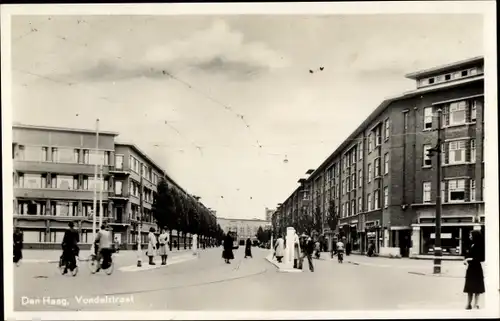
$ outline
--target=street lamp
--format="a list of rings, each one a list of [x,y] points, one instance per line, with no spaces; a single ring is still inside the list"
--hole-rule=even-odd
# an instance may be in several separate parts
[[[437,142],[435,147],[429,149],[427,153],[427,157],[432,157],[435,153],[436,157],[437,168],[436,171],[436,218],[435,235],[434,258],[434,263],[433,274],[440,274],[441,272],[442,253],[441,242],[441,218],[442,210],[441,187],[441,164],[442,150],[441,146],[442,142],[441,131],[441,126],[442,110],[438,108],[437,113],[438,122],[437,135]]]

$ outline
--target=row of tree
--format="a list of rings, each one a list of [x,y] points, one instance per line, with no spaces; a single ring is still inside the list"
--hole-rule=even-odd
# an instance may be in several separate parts
[[[186,250],[187,244],[187,234],[198,234],[198,242],[204,242],[210,240],[215,240],[219,242],[223,239],[224,233],[221,227],[217,223],[216,219],[204,205],[196,197],[187,195],[178,191],[175,187],[169,185],[164,178],[158,183],[157,190],[157,194],[153,206],[153,214],[157,224],[161,228],[167,228],[170,232],[170,240],[172,240],[172,230],[177,230],[177,248],[180,249],[180,241],[181,233],[184,240],[184,247]],[[170,242],[170,249],[172,249],[172,242]]]
[[[325,220],[323,218],[322,212],[319,206],[314,209],[313,215],[308,214],[305,209],[297,210],[291,215],[283,215],[286,213],[280,213],[283,216],[279,217],[278,211],[272,217],[272,227],[275,234],[281,233],[283,235],[287,227],[292,226],[299,233],[304,233],[311,236],[314,232],[318,233],[322,232],[323,222],[326,222],[329,228],[334,232],[337,228],[339,217],[335,210],[335,204],[333,199],[330,199]]]

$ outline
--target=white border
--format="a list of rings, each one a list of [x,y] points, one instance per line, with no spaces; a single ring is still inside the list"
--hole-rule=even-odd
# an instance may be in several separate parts
[[[4,187],[12,186],[12,158],[10,144],[12,140],[11,97],[11,88],[10,15],[91,15],[95,14],[130,15],[209,15],[260,14],[273,15],[298,14],[302,15],[311,14],[319,15],[334,14],[444,14],[475,13],[484,15],[485,73],[485,104],[488,108],[485,124],[485,143],[488,147],[485,151],[485,170],[487,174],[485,211],[486,215],[486,250],[489,263],[485,271],[488,280],[486,297],[485,295],[487,309],[472,312],[460,311],[336,311],[307,311],[243,312],[143,312],[61,312],[13,312],[13,265],[10,260],[12,253],[12,219],[4,215],[4,231],[3,235],[5,259],[4,269],[5,291],[4,295],[6,319],[26,320],[35,318],[59,320],[70,319],[92,320],[101,319],[168,319],[172,318],[195,319],[247,319],[346,318],[355,319],[368,318],[435,318],[498,317],[499,287],[499,233],[498,184],[497,131],[496,24],[496,3],[492,1],[446,1],[410,2],[399,1],[393,2],[308,3],[288,3],[203,4],[112,4],[90,5],[1,5],[2,81],[2,140],[8,144],[3,143],[3,213],[12,213],[13,189]]]

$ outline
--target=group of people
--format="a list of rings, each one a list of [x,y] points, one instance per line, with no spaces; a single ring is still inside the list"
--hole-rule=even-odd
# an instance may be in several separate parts
[[[222,257],[227,265],[231,263],[230,261],[234,259],[233,246],[234,240],[230,233],[227,233],[227,234],[224,239],[223,244],[223,248]],[[253,258],[252,253],[252,242],[250,238],[248,238],[245,243],[245,254],[244,258],[249,258],[247,257]]]
[[[294,259],[293,268],[298,269],[303,269],[303,261],[307,258],[310,271],[314,273],[314,266],[312,258],[315,250],[319,250],[317,247],[317,243],[310,236],[303,234],[299,237],[296,232],[294,235],[293,243]],[[281,263],[285,253],[285,241],[281,235],[279,235],[274,245],[274,255],[279,263]]]

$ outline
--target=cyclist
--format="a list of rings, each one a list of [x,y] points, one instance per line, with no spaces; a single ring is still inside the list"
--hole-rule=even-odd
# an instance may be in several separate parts
[[[78,248],[79,237],[78,230],[74,229],[74,225],[73,221],[68,223],[69,229],[65,231],[62,243],[63,255],[63,261],[69,264],[65,264],[65,268],[63,274],[67,274],[68,266],[72,272],[76,266],[76,258],[79,254],[79,246]]]
[[[97,271],[99,271],[101,267],[106,270],[111,264],[111,260],[113,240],[112,236],[111,231],[107,230],[105,225],[103,224],[99,232],[98,232],[94,243],[95,245],[96,256],[98,257],[98,260],[103,259],[102,264],[98,266]]]
[[[339,262],[341,262],[343,260],[344,246],[345,237],[343,237],[342,240],[339,240],[336,245],[337,253]]]

